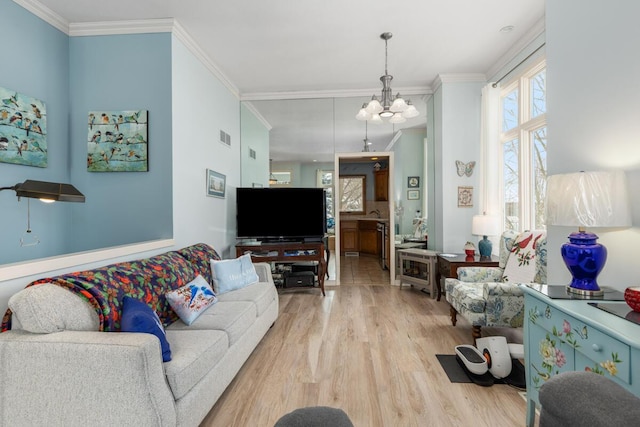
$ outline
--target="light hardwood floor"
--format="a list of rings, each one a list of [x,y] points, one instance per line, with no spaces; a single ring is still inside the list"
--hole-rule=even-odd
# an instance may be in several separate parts
[[[517,389],[499,383],[487,388],[472,384],[451,384],[436,358],[436,354],[454,354],[455,345],[471,342],[470,326],[461,318],[455,328],[450,323],[448,305],[444,299],[439,302],[411,286],[390,286],[388,281],[377,281],[372,258],[361,258],[341,261],[341,277],[348,277],[346,269],[361,272],[351,280],[341,280],[341,286],[327,286],[324,298],[317,289],[285,290],[280,293],[280,316],[203,422],[201,426],[273,426],[279,417],[299,407],[322,405],[340,408],[347,413],[356,427],[375,426],[523,426],[525,422],[525,402]],[[367,279],[357,279],[368,270]]]

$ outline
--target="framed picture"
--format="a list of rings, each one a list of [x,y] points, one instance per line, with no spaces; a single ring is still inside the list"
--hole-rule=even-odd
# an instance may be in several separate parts
[[[263,188],[263,184],[259,183],[254,183],[256,182],[252,183],[252,188]]]
[[[206,173],[206,186],[207,196],[217,197],[221,198],[225,198],[226,184],[226,176],[207,168]]]
[[[473,207],[473,187],[467,186],[458,186],[458,207]]]
[[[420,198],[420,194],[419,190],[408,190],[407,193],[407,199],[410,200],[419,200]]]
[[[418,176],[409,176],[408,179],[407,184],[408,188],[419,188],[420,186],[420,177]]]
[[[95,110],[88,113],[87,122],[87,171],[92,172],[148,172],[148,110]]]

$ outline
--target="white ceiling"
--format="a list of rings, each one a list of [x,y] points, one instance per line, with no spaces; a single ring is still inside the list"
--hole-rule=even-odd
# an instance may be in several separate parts
[[[379,0],[124,0],[13,0],[20,4],[43,6],[63,23],[73,24],[99,22],[175,18],[233,86],[241,100],[338,97],[330,112],[338,117],[340,104],[346,102],[344,96],[363,96],[351,101],[355,106],[344,106],[347,116],[340,120],[350,122],[351,134],[342,138],[335,129],[336,151],[361,151],[365,123],[356,121],[354,117],[362,102],[381,89],[379,78],[384,72],[384,42],[378,36],[387,30],[394,35],[388,43],[388,73],[394,76],[392,91],[408,95],[423,114],[425,98],[415,94],[432,94],[432,86],[437,75],[466,74],[493,76],[527,42],[540,31],[544,16],[544,0],[403,0],[394,2]],[[281,136],[275,139],[286,145],[294,141],[281,126],[293,127],[296,144],[321,131],[302,126],[289,119],[282,108],[291,108],[291,104],[260,101],[253,104],[273,127],[272,134]],[[332,161],[334,148],[324,133],[321,141],[308,141],[321,154],[329,144]],[[369,140],[376,131],[388,135],[402,127],[385,124],[384,129],[369,127]],[[408,121],[405,126],[424,126],[424,114]],[[273,140],[274,152],[310,151],[281,147]],[[307,119],[328,113],[307,110]],[[354,147],[349,149],[338,145],[341,139]],[[499,31],[506,26],[514,26],[511,32]],[[379,142],[376,150],[384,150],[384,142]],[[287,111],[301,113],[300,109]]]

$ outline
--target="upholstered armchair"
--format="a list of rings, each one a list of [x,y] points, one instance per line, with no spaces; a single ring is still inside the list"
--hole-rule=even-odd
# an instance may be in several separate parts
[[[446,298],[450,305],[451,324],[456,325],[458,314],[471,323],[474,341],[481,336],[481,326],[510,327],[522,327],[524,318],[524,299],[523,292],[518,285],[522,283],[531,283],[546,284],[547,255],[546,250],[546,232],[541,230],[519,233],[508,230],[501,235],[499,245],[499,267],[462,267],[457,269],[458,279],[447,278],[445,282]]]

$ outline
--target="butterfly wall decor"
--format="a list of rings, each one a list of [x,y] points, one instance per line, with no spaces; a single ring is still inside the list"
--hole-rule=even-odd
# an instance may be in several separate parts
[[[473,174],[473,170],[476,164],[476,162],[475,161],[471,161],[465,164],[464,162],[457,160],[456,159],[457,174],[461,177],[465,175],[469,177]]]

